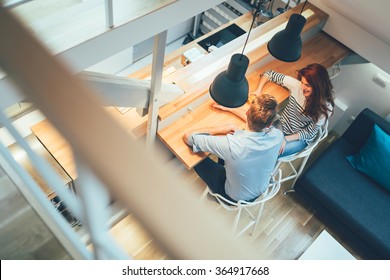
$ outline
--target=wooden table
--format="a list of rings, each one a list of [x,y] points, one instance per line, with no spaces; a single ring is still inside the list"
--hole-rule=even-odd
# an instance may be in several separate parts
[[[77,179],[77,172],[73,154],[71,147],[63,137],[52,125],[47,119],[46,119],[31,127],[32,132],[57,162],[73,181]],[[117,120],[132,137],[137,138],[143,135],[141,127],[146,126],[146,117],[140,119],[138,115],[136,119],[133,115],[137,114],[134,110],[130,110],[125,113],[121,113],[120,110],[114,107],[106,107],[107,111]]]
[[[31,127],[32,132],[46,149],[58,163],[71,179],[74,180],[77,178],[77,174],[76,167],[74,163],[74,159],[72,151],[69,145],[59,132],[52,126],[50,122],[47,119],[42,121]]]

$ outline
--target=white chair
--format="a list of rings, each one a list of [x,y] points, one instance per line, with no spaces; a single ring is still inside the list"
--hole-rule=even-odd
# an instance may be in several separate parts
[[[276,165],[275,169],[278,169],[282,163],[287,163],[292,172],[292,174],[281,179],[282,183],[289,180],[294,179],[290,189],[284,191],[284,195],[290,192],[294,192],[294,186],[297,180],[303,171],[310,156],[312,152],[318,145],[321,141],[327,137],[328,133],[328,121],[327,120],[323,126],[320,129],[319,133],[317,135],[315,140],[306,147],[306,148],[299,152],[291,155],[279,158]],[[298,159],[302,159],[302,161],[298,167],[294,167],[293,163]]]
[[[255,231],[257,227],[258,223],[264,207],[264,203],[272,198],[277,194],[280,189],[280,185],[282,176],[282,171],[276,168],[272,175],[271,173],[271,178],[269,186],[261,196],[257,198],[254,202],[248,202],[241,200],[237,202],[233,202],[229,200],[218,194],[213,193],[207,186],[201,197],[201,201],[209,194],[216,198],[222,208],[223,207],[226,211],[236,212],[234,219],[232,230],[232,235],[236,238],[252,227],[250,234],[252,235]],[[237,229],[241,218],[243,213],[247,213],[249,217],[250,221],[237,233]]]

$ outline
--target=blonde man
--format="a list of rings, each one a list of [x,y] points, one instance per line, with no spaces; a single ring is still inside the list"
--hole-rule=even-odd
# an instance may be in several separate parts
[[[246,127],[243,131],[231,124],[223,125],[219,127],[205,128],[187,132],[184,134],[183,139],[187,145],[192,146],[194,152],[209,152],[214,154],[224,161],[224,165],[207,158],[193,168],[197,173],[205,182],[212,191],[219,194],[232,201],[244,200],[249,202],[253,201],[262,194],[269,184],[270,176],[275,166],[283,140],[283,133],[279,130],[271,126],[276,114],[277,101],[270,95],[265,94],[253,98],[250,106],[246,113],[247,118]]]

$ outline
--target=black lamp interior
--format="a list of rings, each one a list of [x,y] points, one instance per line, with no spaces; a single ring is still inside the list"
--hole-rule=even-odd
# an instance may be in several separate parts
[[[297,60],[300,58],[302,49],[302,41],[300,35],[306,22],[306,18],[301,15],[304,8],[308,0],[306,0],[301,10],[300,14],[292,14],[287,24],[285,29],[275,34],[272,38],[267,45],[268,50],[271,55],[276,58],[282,61],[287,62],[292,62]]]

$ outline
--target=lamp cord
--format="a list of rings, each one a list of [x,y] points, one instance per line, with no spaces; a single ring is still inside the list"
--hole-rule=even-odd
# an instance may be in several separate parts
[[[306,0],[301,10],[300,15],[301,15],[307,2],[307,0]]]
[[[241,55],[239,59],[241,61],[244,54],[244,51],[248,41],[251,31],[253,28],[254,23],[256,18],[257,13],[259,13],[261,4],[262,4],[262,1],[259,1],[255,11],[254,10],[252,22],[246,38],[246,41],[245,41]]]
[[[243,54],[244,56],[244,51],[246,47],[251,31],[253,28],[254,23],[256,18],[257,13],[261,12],[260,11],[260,7],[263,2],[264,1],[259,1],[255,11],[254,10],[252,22],[246,38],[246,40],[244,44],[242,52],[240,57],[239,60],[242,60]],[[307,2],[307,0],[304,3],[302,8],[300,14],[301,15],[304,9]]]

